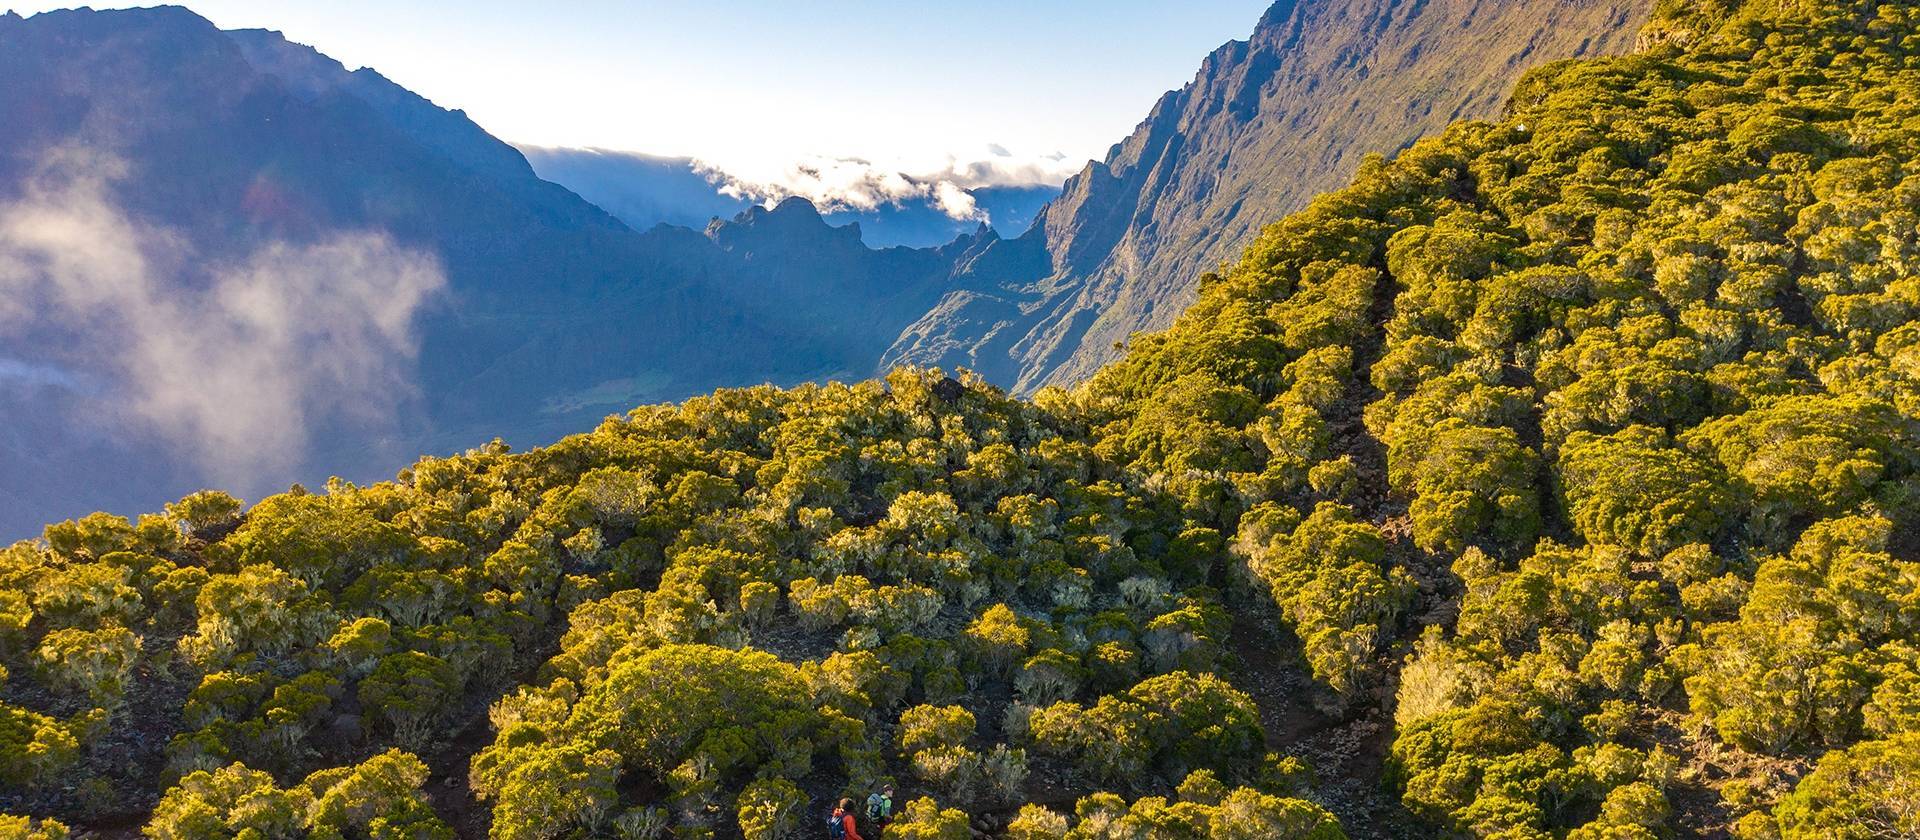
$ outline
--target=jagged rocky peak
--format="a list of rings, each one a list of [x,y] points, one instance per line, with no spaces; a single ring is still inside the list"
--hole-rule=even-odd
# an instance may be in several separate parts
[[[349,79],[349,72],[343,64],[311,47],[291,41],[278,31],[263,29],[228,30],[229,36],[252,66],[261,72],[278,77],[294,91],[310,97],[330,92]]]
[[[785,240],[795,242],[803,241],[812,244],[833,241],[858,245],[860,241],[860,229],[857,223],[838,226],[830,225],[811,200],[801,196],[788,196],[769,207],[757,205],[748,208],[729,220],[715,219],[707,226],[707,236],[723,247],[731,248],[746,244]]]

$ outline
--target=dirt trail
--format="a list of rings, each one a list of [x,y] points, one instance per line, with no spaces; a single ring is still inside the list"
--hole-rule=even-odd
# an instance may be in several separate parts
[[[1234,682],[1253,697],[1260,707],[1270,749],[1304,759],[1314,770],[1312,796],[1339,817],[1348,836],[1358,839],[1422,836],[1384,779],[1394,733],[1390,709],[1404,651],[1427,623],[1450,620],[1448,577],[1411,543],[1405,502],[1392,494],[1387,481],[1387,449],[1364,425],[1365,408],[1384,396],[1370,381],[1371,368],[1385,352],[1384,325],[1392,315],[1395,289],[1384,277],[1373,293],[1368,317],[1374,328],[1353,345],[1353,375],[1343,395],[1326,412],[1335,456],[1349,456],[1357,468],[1360,488],[1346,500],[1366,520],[1378,526],[1389,541],[1391,561],[1406,568],[1420,584],[1421,600],[1394,638],[1384,640],[1379,653],[1381,682],[1372,695],[1342,714],[1329,714],[1314,702],[1327,699],[1326,689],[1314,682],[1297,640],[1268,610],[1235,609],[1231,646],[1242,667]]]
[[[1314,698],[1326,691],[1313,683],[1294,635],[1276,627],[1270,617],[1242,608],[1236,611],[1230,646],[1242,667],[1233,679],[1236,686],[1251,695],[1260,708],[1269,750],[1299,757],[1311,766],[1315,777],[1310,796],[1339,817],[1348,836],[1356,839],[1409,837],[1406,816],[1395,795],[1380,783],[1393,736],[1390,717],[1375,704],[1348,717],[1329,715],[1315,706]]]

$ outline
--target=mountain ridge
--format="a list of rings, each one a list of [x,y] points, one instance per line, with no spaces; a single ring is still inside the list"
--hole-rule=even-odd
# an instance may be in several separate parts
[[[269,253],[293,261],[272,270],[311,272],[339,236],[355,236],[395,257],[432,255],[446,281],[393,331],[393,352],[338,355],[340,376],[371,370],[415,380],[417,395],[342,391],[329,367],[279,393],[229,393],[220,399],[277,399],[274,413],[299,417],[315,449],[295,462],[262,465],[252,481],[219,480],[254,493],[335,472],[359,479],[392,473],[414,451],[459,451],[500,433],[521,444],[552,440],[622,405],[683,397],[717,385],[864,376],[900,326],[931,303],[947,272],[932,249],[919,257],[863,247],[823,223],[790,229],[791,242],[764,230],[749,237],[757,250],[794,258],[751,263],[722,243],[744,219],[721,220],[715,236],[701,230],[635,230],[565,188],[538,178],[522,154],[464,117],[406,91],[370,69],[350,72],[329,57],[265,31],[224,32],[184,7],[112,11],[62,11],[0,20],[0,109],[17,118],[0,122],[0,206],[15,222],[13,252],[40,253],[33,213],[59,209],[70,224],[113,222],[125,254],[149,274],[122,292],[168,298],[227,279]],[[65,371],[66,379],[6,377],[15,469],[1,481],[40,504],[0,513],[0,529],[18,532],[65,509],[140,509],[212,481],[194,442],[169,435],[172,412],[102,411],[132,394],[167,397],[92,315],[62,309],[36,340],[0,338],[0,358]],[[91,288],[40,257],[7,265],[2,281],[21,296]],[[145,339],[167,346],[202,345],[209,355],[239,354],[241,337],[138,318]],[[279,319],[293,342],[283,363],[336,349],[341,331]],[[873,317],[854,333],[836,328],[840,312],[869,296],[890,297],[894,324]],[[822,273],[814,289],[763,287],[755,278],[770,265],[792,274],[808,266]],[[236,330],[259,328],[237,300],[205,300]],[[87,203],[50,208],[32,204],[40,193]],[[166,388],[202,388],[206,382],[169,373]],[[257,289],[274,307],[293,304],[269,283]],[[89,422],[43,423],[34,413],[90,417]],[[66,149],[84,149],[90,166],[78,170]],[[265,440],[271,426],[250,426],[240,437]],[[115,317],[138,315],[144,306],[129,298]],[[97,384],[86,393],[60,383],[81,379]],[[195,416],[221,423],[211,408],[195,408]]]
[[[1461,116],[1495,116],[1520,71],[1546,60],[1630,50],[1648,4],[1633,2],[1480,3],[1463,0],[1406,5],[1379,0],[1351,5],[1275,3],[1248,39],[1229,42],[1206,56],[1192,83],[1162,96],[1134,132],[1072,178],[1027,234],[1044,242],[1045,262],[1024,245],[1002,276],[979,277],[903,333],[884,361],[971,367],[1019,391],[1082,380],[1134,332],[1164,326],[1189,301],[1203,274],[1228,262],[1259,228],[1352,172],[1367,153],[1389,153]],[[1486,53],[1468,58],[1445,48],[1449,38],[1487,45]]]

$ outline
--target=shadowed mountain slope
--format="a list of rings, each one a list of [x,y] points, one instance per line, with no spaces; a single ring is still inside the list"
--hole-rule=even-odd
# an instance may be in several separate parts
[[[146,508],[214,482],[256,493],[333,473],[364,479],[392,473],[414,451],[455,451],[499,434],[521,445],[549,441],[630,403],[677,398],[721,385],[866,375],[900,329],[936,302],[952,263],[942,250],[867,249],[855,227],[832,227],[803,202],[714,222],[706,231],[664,227],[638,232],[561,186],[539,179],[522,155],[457,112],[443,109],[367,69],[355,70],[269,31],[224,32],[184,8],[74,10],[0,21],[0,290],[21,306],[0,310],[9,331],[0,340],[0,417],[9,464],[0,494],[21,501],[0,514],[0,531],[17,533],[38,521],[88,510]],[[260,383],[209,374],[232,359],[257,359]]]

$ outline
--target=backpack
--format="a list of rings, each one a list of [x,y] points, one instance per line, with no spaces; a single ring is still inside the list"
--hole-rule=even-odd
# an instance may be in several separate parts
[[[832,840],[845,840],[846,836],[845,827],[841,812],[829,813],[826,819],[828,837]]]

